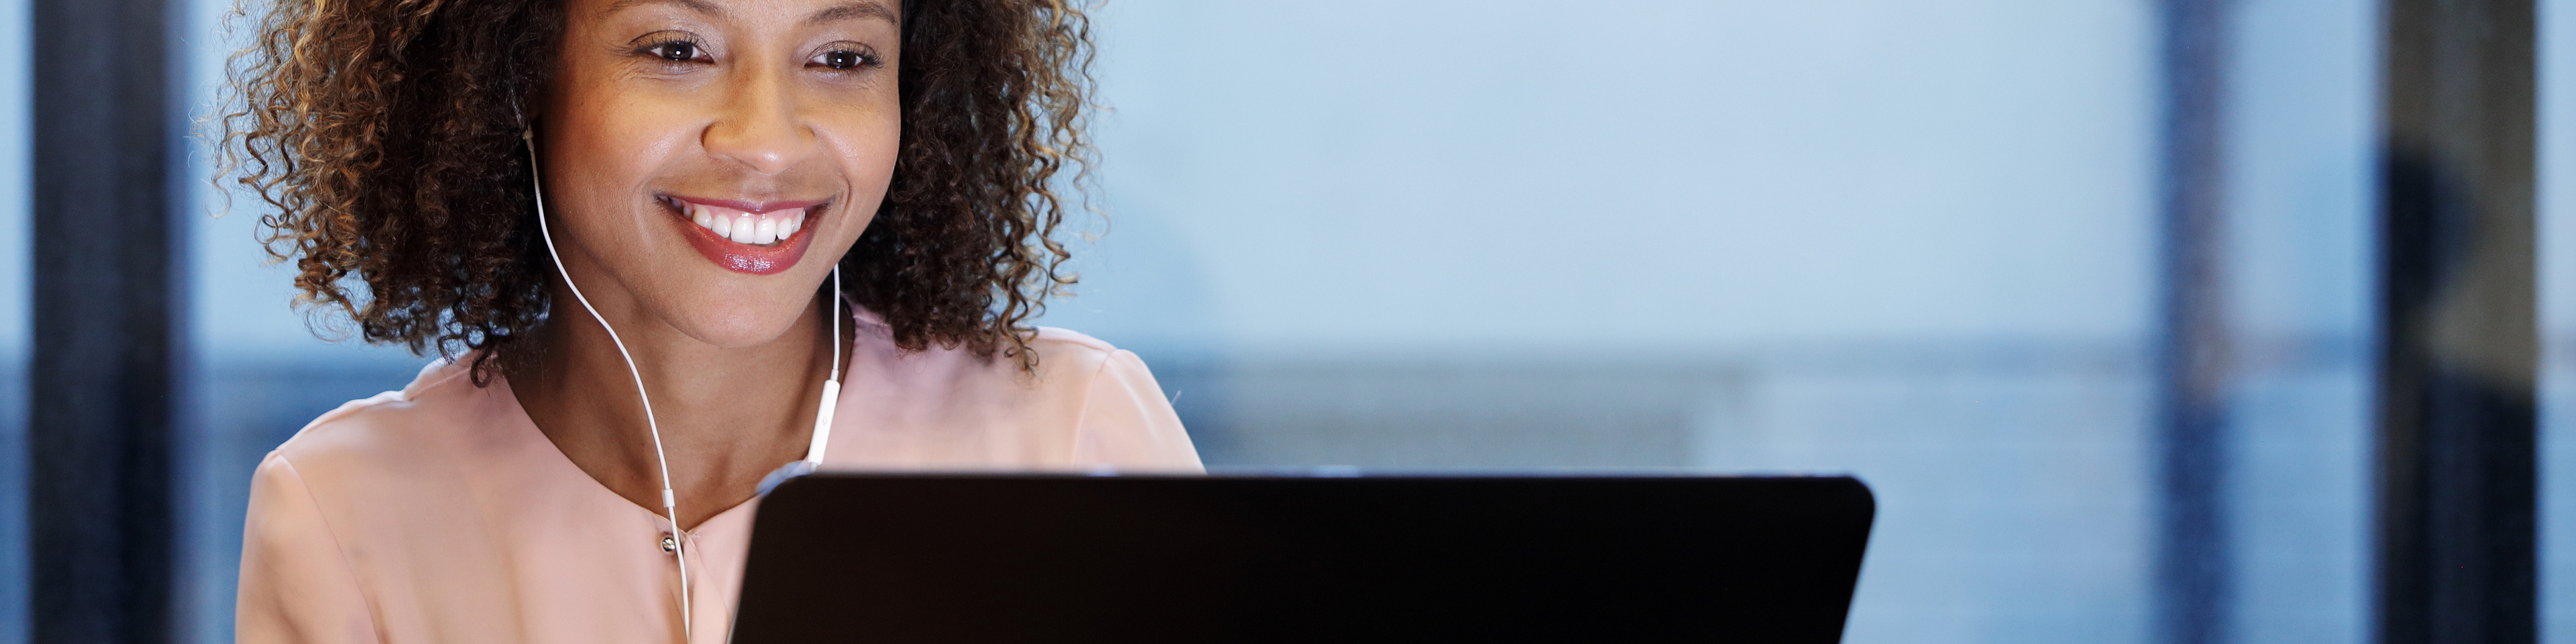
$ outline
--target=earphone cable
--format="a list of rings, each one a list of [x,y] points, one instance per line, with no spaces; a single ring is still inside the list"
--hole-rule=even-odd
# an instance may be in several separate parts
[[[829,318],[832,352],[830,356],[830,376],[823,383],[818,407],[815,414],[815,423],[809,438],[808,452],[799,466],[802,472],[810,472],[820,467],[826,455],[843,375],[843,361],[847,357],[843,354],[839,330],[842,312],[840,267],[836,262],[832,272],[832,292],[829,296]]]
[[[830,309],[831,325],[831,370],[830,381],[841,382],[843,375],[843,363],[846,357],[842,352],[841,339],[838,331],[841,314],[840,308],[842,293],[841,270],[836,262],[832,272],[833,292],[828,296],[833,305]]]
[[[671,539],[681,582],[680,594],[684,640],[694,641],[693,620],[690,593],[691,587],[686,542],[677,522],[676,499],[672,489],[667,458],[646,388],[634,360],[616,332],[587,300],[564,267],[552,239],[543,202],[542,183],[538,170],[532,130],[522,130],[529,154],[532,185],[541,233],[553,264],[578,302],[607,333],[617,348],[634,382],[643,406],[654,448],[661,481],[661,501],[671,533]]]

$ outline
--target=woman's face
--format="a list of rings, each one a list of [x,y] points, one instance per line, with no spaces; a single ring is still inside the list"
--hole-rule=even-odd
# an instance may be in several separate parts
[[[776,339],[793,325],[833,266],[869,223],[889,184],[901,129],[896,78],[899,4],[886,0],[570,0],[556,83],[537,131],[548,210],[554,215],[555,243],[581,286],[595,300],[619,300],[689,336],[722,347],[750,346]]]

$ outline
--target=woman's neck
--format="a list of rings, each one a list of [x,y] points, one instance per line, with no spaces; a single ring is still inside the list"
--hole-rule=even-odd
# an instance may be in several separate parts
[[[832,360],[824,300],[817,297],[789,330],[770,343],[727,349],[703,343],[645,315],[619,315],[603,308],[632,357],[649,395],[684,530],[752,497],[761,478],[806,453],[823,380],[829,376]],[[640,506],[658,509],[663,482],[643,404],[616,344],[585,311],[561,304],[533,340],[539,344],[536,355],[505,370],[505,380],[538,428],[576,465],[606,487]],[[568,294],[556,302],[572,303]]]

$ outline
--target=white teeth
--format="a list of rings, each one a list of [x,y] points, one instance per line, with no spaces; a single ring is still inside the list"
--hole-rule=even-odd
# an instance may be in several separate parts
[[[807,214],[806,209],[800,208],[774,212],[764,216],[691,203],[681,202],[685,213],[692,223],[724,239],[748,245],[771,245],[787,239],[801,231]]]

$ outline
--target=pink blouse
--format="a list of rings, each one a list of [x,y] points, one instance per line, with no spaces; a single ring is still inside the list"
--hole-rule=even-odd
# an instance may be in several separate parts
[[[566,458],[534,425],[503,381],[475,388],[461,363],[430,364],[404,389],[349,403],[315,420],[265,458],[255,475],[247,517],[237,607],[238,642],[669,642],[682,640],[679,562],[659,545],[669,531],[659,514],[607,490]],[[956,350],[898,353],[883,325],[862,312],[824,467],[885,470],[1069,470],[1104,466],[1134,471],[1201,471],[1193,445],[1150,372],[1136,355],[1075,332],[1043,327],[1033,345],[1042,359],[1035,379],[1020,372],[1016,360],[981,361]],[[696,644],[726,640],[758,498],[751,499],[684,533]]]

